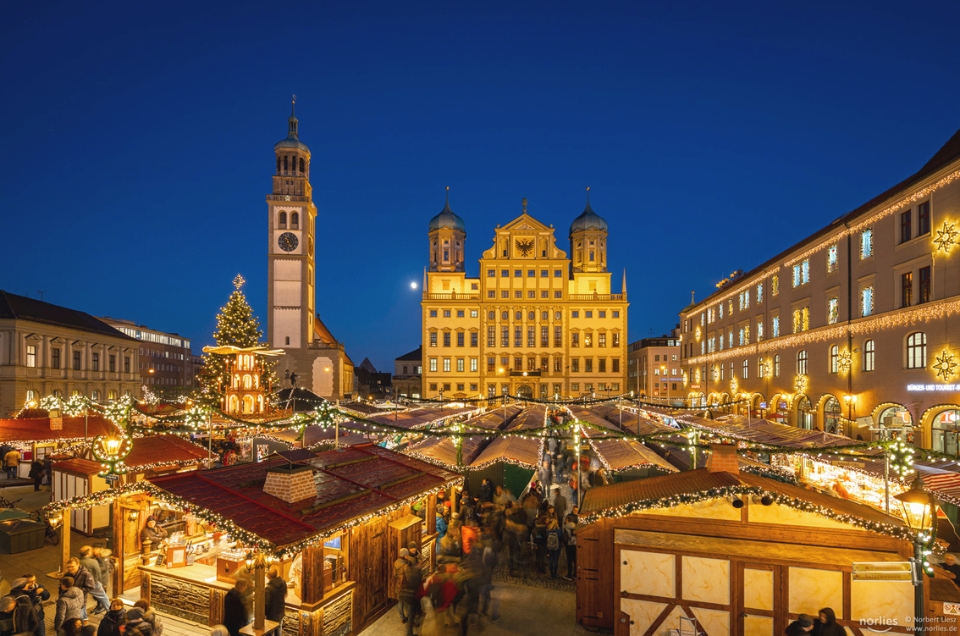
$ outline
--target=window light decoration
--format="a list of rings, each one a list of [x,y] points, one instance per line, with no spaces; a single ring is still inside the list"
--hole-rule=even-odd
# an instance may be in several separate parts
[[[795,391],[799,394],[804,393],[807,387],[807,379],[806,375],[802,374],[798,374],[795,378],[794,385]]]
[[[838,372],[841,374],[847,374],[852,367],[852,356],[850,350],[844,349],[838,354],[837,362]]]

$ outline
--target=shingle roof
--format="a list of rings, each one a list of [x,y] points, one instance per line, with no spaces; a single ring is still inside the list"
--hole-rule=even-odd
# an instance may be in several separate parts
[[[103,468],[101,463],[81,458],[73,458],[68,460],[58,461],[53,463],[53,469],[60,472],[65,472],[77,475],[89,476],[99,473]]]
[[[50,418],[10,419],[0,419],[0,442],[40,442],[83,438],[85,430],[84,417],[62,417],[62,429],[53,431],[50,427]],[[88,419],[86,433],[91,440],[97,436],[115,434],[119,432],[119,428],[110,421],[98,414],[91,414]]]
[[[206,471],[197,471],[149,479],[155,486],[231,520],[245,530],[282,547],[331,530],[342,524],[382,509],[403,500],[459,480],[455,473],[374,445],[363,445],[320,453],[293,463],[312,466],[317,494],[315,498],[289,504],[262,491],[268,468],[286,465],[288,460],[282,458]]]
[[[206,459],[208,455],[207,450],[191,442],[174,435],[156,435],[134,439],[130,454],[123,460],[127,466],[135,469],[141,466],[163,463],[201,461]]]
[[[400,356],[395,360],[408,361],[420,361],[422,358],[422,345],[416,349]]]
[[[0,319],[15,319],[72,328],[89,332],[97,333],[123,339],[134,340],[116,329],[87,313],[0,290]]]
[[[451,437],[428,437],[423,440],[408,447],[404,453],[414,456],[438,462],[450,467],[457,467],[456,456],[456,448]],[[502,428],[504,424],[504,414],[508,423],[521,412],[520,407],[507,407],[505,414],[503,409],[492,410],[478,417],[466,421],[463,425],[477,427],[490,430],[496,430]],[[477,457],[490,440],[479,434],[468,434],[463,437],[461,446],[462,464],[466,467]]]

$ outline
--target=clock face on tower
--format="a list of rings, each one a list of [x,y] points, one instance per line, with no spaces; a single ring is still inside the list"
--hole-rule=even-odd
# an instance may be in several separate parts
[[[284,252],[291,252],[297,248],[298,244],[298,239],[295,234],[288,232],[283,232],[278,239],[278,245]]]

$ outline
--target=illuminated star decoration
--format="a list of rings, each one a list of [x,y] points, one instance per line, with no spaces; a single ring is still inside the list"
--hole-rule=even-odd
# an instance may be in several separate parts
[[[937,236],[933,241],[939,251],[943,251],[945,254],[949,254],[950,250],[956,245],[959,232],[956,228],[956,224],[952,223],[944,222],[943,228],[937,231]]]
[[[936,375],[945,381],[951,378],[956,372],[958,365],[953,354],[946,350],[944,350],[941,355],[936,358],[937,363],[933,365],[933,369],[936,371]]]
[[[245,283],[245,279],[239,274],[233,279],[233,284],[236,289],[240,290]]]
[[[850,352],[845,349],[839,353],[837,364],[839,373],[844,374],[848,373],[852,366],[852,357]]]
[[[795,388],[798,393],[802,393],[805,391],[807,384],[807,377],[803,374],[797,374],[795,381]]]
[[[730,388],[732,395],[736,395],[738,391],[738,383],[737,378],[733,377],[730,382]]]

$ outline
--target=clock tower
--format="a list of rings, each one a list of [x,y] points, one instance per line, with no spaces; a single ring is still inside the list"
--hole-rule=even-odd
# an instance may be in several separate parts
[[[272,191],[267,197],[269,230],[268,299],[268,336],[271,346],[287,349],[304,347],[312,341],[315,295],[315,222],[317,210],[312,200],[312,189],[309,179],[311,153],[308,147],[299,140],[297,119],[293,108],[288,121],[288,136],[275,144],[276,165]]]

